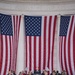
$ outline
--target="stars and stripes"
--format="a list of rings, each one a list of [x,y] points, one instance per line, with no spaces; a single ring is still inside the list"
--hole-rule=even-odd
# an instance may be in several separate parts
[[[21,16],[14,16],[2,14],[0,14],[0,47],[1,45],[0,50],[0,74],[2,75],[6,75],[7,74],[9,70],[14,70],[15,72],[16,68],[16,62],[17,58],[16,60],[17,56],[17,50],[18,44],[19,32],[20,26]]]
[[[37,67],[42,71],[47,68],[49,68],[50,72],[52,72],[54,66],[53,64],[54,56],[53,58],[54,50],[55,34],[56,24],[57,16],[24,16],[25,26],[25,36],[26,42],[25,40],[26,46],[26,57],[25,55],[26,59],[26,67],[28,68],[28,72],[29,71],[35,72],[34,71]]]
[[[61,71],[64,70],[66,70],[69,75],[74,75],[75,73],[74,74],[75,70],[75,16],[73,15],[71,16],[61,16],[60,24],[60,28],[59,41],[59,52],[60,56],[59,54],[60,59]]]
[[[56,26],[57,16],[24,16],[25,30],[25,44],[26,42],[25,46],[26,54],[25,53],[26,61],[26,67],[28,68],[28,72],[29,71],[35,72],[34,71],[37,67],[42,71],[47,68],[49,68],[50,74],[54,68],[54,50],[55,38],[55,34]],[[0,74],[2,75],[6,75],[10,69],[14,70],[15,72],[16,68],[17,54],[18,47],[19,33],[20,28],[21,16],[15,15],[10,16],[12,15],[10,15],[0,14]],[[60,24],[59,41],[59,56],[61,71],[64,70],[66,70],[69,75],[74,75],[75,71],[75,15],[71,15],[73,16],[61,16]]]

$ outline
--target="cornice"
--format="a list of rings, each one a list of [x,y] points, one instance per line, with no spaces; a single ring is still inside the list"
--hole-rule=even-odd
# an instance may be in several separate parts
[[[53,5],[54,3],[54,5],[61,4],[68,4],[75,3],[75,0],[0,0],[0,3],[13,4],[17,3],[18,4],[49,4]]]

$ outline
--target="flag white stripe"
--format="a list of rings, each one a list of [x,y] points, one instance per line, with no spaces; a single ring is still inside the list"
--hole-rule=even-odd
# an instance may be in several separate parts
[[[54,15],[52,18],[51,26],[51,30],[50,33],[51,31],[50,43],[50,64],[49,69],[50,67],[50,72],[52,72],[52,67],[51,69],[52,65],[52,44],[53,38],[53,34],[54,22]]]
[[[62,67],[61,62],[61,45],[62,37],[59,37],[60,41],[59,40],[60,49],[59,49],[60,51],[59,55],[60,53],[60,66]],[[62,69],[61,67],[61,72],[62,70]]]
[[[11,66],[10,68],[12,71],[13,67],[13,37],[11,35]]]
[[[10,36],[7,36],[8,40],[7,38],[8,44],[8,58],[7,65],[7,69],[6,74],[7,74],[9,70],[10,60],[10,39],[9,41]]]
[[[39,37],[36,37],[36,67],[38,67],[38,61],[39,63],[38,56],[38,51],[39,47],[38,49],[39,45]]]
[[[3,57],[2,66],[1,75],[5,74],[4,73],[5,64],[6,54],[6,49],[5,42],[6,44],[5,37],[6,36],[2,35],[3,39]]]
[[[29,63],[30,65],[29,60],[30,60],[29,55],[29,36],[27,36],[27,63],[28,71],[26,72],[29,72]]]
[[[49,29],[48,31],[49,27],[49,16],[47,16],[47,23],[46,34],[46,61],[45,70],[47,68],[48,62],[48,33]]]
[[[19,27],[19,17],[18,15],[17,22],[17,38],[19,34],[18,35]],[[18,37],[17,40],[18,42]]]
[[[34,72],[34,37],[32,35],[31,39],[32,37],[32,43],[31,41],[32,45],[31,43],[32,53],[32,72]]]

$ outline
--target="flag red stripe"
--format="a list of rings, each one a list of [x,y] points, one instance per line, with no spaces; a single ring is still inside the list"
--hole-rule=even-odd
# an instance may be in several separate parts
[[[39,37],[39,70],[41,70],[41,37]]]
[[[15,49],[16,47],[15,52],[15,57],[14,62],[15,60],[14,64],[15,64],[14,70],[16,70],[17,57],[17,48],[18,44],[17,41],[18,43],[17,39],[18,40],[17,36],[18,26],[18,16],[15,16],[15,47],[16,45]]]
[[[16,30],[15,23],[15,16],[13,16],[13,20],[14,26],[13,24],[14,30],[14,37],[16,33],[15,28]]]
[[[75,26],[74,26],[74,34],[73,34],[73,60],[74,60],[74,70],[75,70]],[[74,24],[75,25],[75,24]]]
[[[52,63],[54,62],[54,45],[55,35],[56,23],[57,16],[54,17],[54,23],[53,21],[54,25],[53,30],[53,35],[52,46]],[[53,71],[54,67],[54,64],[52,64],[52,69]]]
[[[15,21],[16,19],[15,24],[15,32],[16,30],[15,35],[16,40],[17,42],[17,38],[18,26],[17,28],[18,24],[18,16],[15,16]]]
[[[31,63],[32,63],[31,60],[32,59],[31,52],[31,35],[29,38],[29,47],[30,53],[29,51],[30,55],[29,53],[30,57],[30,62],[29,66],[30,66],[29,70],[31,71],[31,66],[32,68]]]
[[[6,73],[6,63],[7,55],[6,57],[7,53],[6,54],[7,50],[6,48],[5,51],[5,62],[1,62],[5,64],[4,66],[4,70],[3,75],[7,74]],[[7,44],[6,41],[6,35],[5,37],[5,41],[3,43],[3,47],[5,43],[6,45],[5,44],[5,48]],[[4,46],[3,49],[4,51]],[[3,57],[3,59],[4,59],[4,58]],[[3,66],[2,65],[2,67],[3,67]]]
[[[9,70],[11,70],[11,56],[12,52],[11,54],[12,46],[11,41],[11,37],[9,37],[10,49],[10,59]]]
[[[16,16],[14,16],[14,46],[15,44],[14,49],[15,47],[14,52],[14,58],[15,56],[14,61],[14,66],[13,70],[15,71],[16,65],[15,60],[16,62],[16,39],[17,41],[16,36]]]
[[[0,36],[0,74],[1,72],[1,61],[2,63],[1,59],[2,57],[1,54],[2,56],[1,51],[2,53],[1,48],[1,33]]]
[[[63,63],[62,58],[62,49],[63,37],[61,39],[61,61],[62,71],[63,69],[63,64],[62,61]]]
[[[6,75],[7,66],[8,56],[8,43],[7,39],[8,39],[6,35],[5,38],[5,43],[4,41],[6,49],[6,53],[5,57],[6,55],[5,60],[5,64],[4,71],[4,75]]]
[[[19,20],[18,31],[18,38],[19,36],[20,26],[21,20],[21,16],[19,16]]]
[[[7,35],[6,42],[7,45],[6,46],[7,51],[6,49],[7,53],[6,51],[7,56],[6,54],[7,58],[6,62],[7,60],[6,65],[6,74],[7,72],[8,67],[7,69],[8,66],[8,62],[11,60],[8,60],[8,55],[9,57],[8,50],[8,44],[9,46],[8,42],[10,42],[8,40],[10,36],[8,37]]]
[[[49,34],[48,38],[49,42],[48,40],[48,53],[49,51],[48,56],[48,69],[49,67],[50,61],[49,63],[50,59],[50,43],[51,39],[50,41],[51,34],[50,29],[51,31],[51,27],[52,17],[51,15],[49,18],[49,27],[48,31],[49,29],[48,33],[49,31],[48,36]]]
[[[15,58],[16,56],[15,61],[15,71],[16,69],[17,59],[17,55],[18,43],[18,31],[19,23],[18,25],[19,21],[19,16],[18,15],[14,17],[16,17],[16,25],[15,23],[16,27],[16,53]]]
[[[41,37],[37,37],[37,45],[36,43],[37,47],[36,45],[37,49],[36,47],[37,51],[37,62],[38,60],[37,65],[38,69],[40,70],[39,63],[40,62],[39,59],[39,54],[40,56],[39,51],[39,38]]]
[[[2,72],[2,67],[3,61],[2,63],[3,59],[3,39],[1,35],[1,70]]]
[[[43,69],[45,69],[46,61],[46,28],[47,24],[46,26],[47,20],[47,16],[45,16],[44,19],[44,38],[43,36],[44,40],[44,57],[43,55],[44,59],[43,64],[44,62],[43,66]]]
[[[28,62],[27,55],[27,37],[25,37],[26,41],[25,39],[26,43],[26,68],[27,66],[27,60]]]
[[[65,48],[64,44],[65,40],[64,42],[65,38],[64,36],[63,38],[62,49],[62,60],[63,66],[63,70],[65,70],[65,68],[64,63],[65,65],[64,60],[64,46]]]
[[[34,70],[36,70],[36,36],[34,36]]]

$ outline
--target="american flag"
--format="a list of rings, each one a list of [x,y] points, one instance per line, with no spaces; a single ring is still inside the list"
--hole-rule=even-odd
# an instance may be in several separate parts
[[[25,37],[26,41],[25,39],[26,47],[26,57],[25,55],[26,59],[26,67],[28,68],[28,72],[29,71],[35,72],[33,71],[37,68],[39,68],[39,70],[43,71],[44,69],[49,68],[49,70],[51,73],[54,67],[53,61],[54,59],[54,54],[53,56],[54,52],[54,48],[55,38],[55,34],[56,24],[57,16],[24,16],[25,26]]]
[[[60,29],[59,42],[59,53],[60,61],[61,71],[64,70],[66,70],[69,75],[75,75],[74,71],[75,73],[75,16],[73,15],[71,16],[61,16],[60,23]]]
[[[15,71],[16,70],[16,66],[17,54],[17,50],[18,44],[19,34],[20,26],[21,16],[15,16],[14,14],[14,16],[2,14],[0,14],[0,47],[1,45],[0,50],[0,75],[6,75],[7,74],[9,70],[14,70]]]

